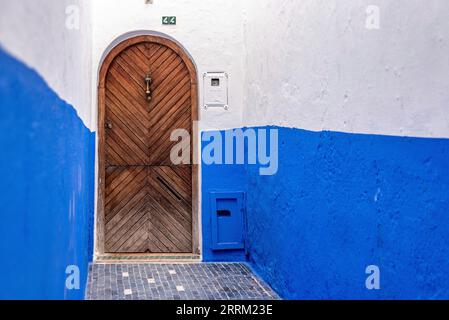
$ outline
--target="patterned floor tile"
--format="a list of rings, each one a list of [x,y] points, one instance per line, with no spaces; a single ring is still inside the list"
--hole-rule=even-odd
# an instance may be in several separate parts
[[[87,300],[266,300],[279,299],[278,295],[263,281],[255,275],[247,265],[239,263],[214,263],[158,264],[107,264],[95,263],[90,266],[86,296]]]

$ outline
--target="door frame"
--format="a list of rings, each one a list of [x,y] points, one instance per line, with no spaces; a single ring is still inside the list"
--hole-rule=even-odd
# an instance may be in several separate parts
[[[98,128],[97,132],[98,136],[98,163],[97,167],[98,171],[97,186],[98,184],[97,199],[96,232],[96,250],[95,255],[105,253],[105,151],[105,118],[106,106],[105,102],[106,96],[106,92],[105,87],[107,74],[112,63],[117,56],[127,48],[133,45],[143,42],[151,42],[166,46],[178,54],[185,64],[189,72],[191,84],[191,98],[192,126],[191,149],[192,181],[192,254],[200,254],[200,241],[199,186],[199,165],[194,161],[195,157],[196,143],[199,134],[197,127],[194,123],[199,120],[198,113],[198,94],[198,76],[196,67],[189,55],[179,44],[168,38],[157,35],[138,35],[125,40],[113,47],[103,60],[101,64],[98,81]]]

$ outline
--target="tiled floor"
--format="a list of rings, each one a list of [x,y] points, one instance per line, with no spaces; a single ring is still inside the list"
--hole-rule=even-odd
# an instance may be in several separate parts
[[[266,300],[279,299],[276,294],[244,264],[234,263],[219,263],[207,264],[203,263],[179,264],[101,264],[97,263],[90,266],[86,298],[90,300],[224,300]]]

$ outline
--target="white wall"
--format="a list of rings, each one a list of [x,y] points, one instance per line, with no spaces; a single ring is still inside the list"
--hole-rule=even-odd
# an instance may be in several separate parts
[[[449,137],[449,0],[299,0],[245,0],[244,5],[244,14],[246,90],[244,120],[247,125],[260,125],[273,124],[317,131],[322,130],[391,135],[433,137]],[[366,11],[367,5],[377,5],[380,9],[380,30],[370,30],[365,27],[367,15]]]
[[[201,110],[200,115],[202,129],[221,129],[241,125],[243,106],[243,35],[241,15],[241,0],[154,0],[152,4],[145,4],[144,0],[113,1],[107,0],[94,0],[93,5],[93,67],[94,83],[98,83],[98,74],[102,57],[110,49],[110,45],[117,39],[130,32],[141,31],[140,33],[157,32],[167,35],[180,43],[191,56],[196,64],[199,77],[200,89],[202,93],[202,73],[210,71],[225,71],[230,73],[230,102],[228,111],[217,109]],[[163,16],[177,16],[177,26],[163,26],[161,20]],[[93,97],[94,104],[92,119],[97,119],[97,99],[95,91]]]
[[[91,19],[90,0],[41,0],[37,1],[21,0],[0,0],[0,45],[7,51],[37,71],[47,82],[52,89],[63,99],[74,106],[85,125],[90,128],[91,102]],[[67,17],[66,8],[71,5],[76,5],[79,9],[79,29],[67,29],[66,24]]]
[[[96,89],[97,75],[101,59],[113,41],[131,31],[153,31],[169,35],[185,47],[197,65],[200,79],[203,72],[221,70],[230,72],[230,110],[201,110],[202,129],[274,124],[314,130],[327,130],[379,134],[439,137],[449,137],[449,18],[449,2],[442,0],[357,0],[349,1],[327,0],[244,0],[156,0],[149,5],[143,0],[114,1],[102,0],[43,0],[37,1],[15,0],[0,0],[0,45],[38,71],[58,94],[74,106],[87,126],[96,131],[97,116]],[[68,30],[65,26],[67,5],[78,4],[81,11],[80,30]],[[367,6],[375,4],[380,8],[380,30],[369,30],[365,27]],[[162,15],[175,15],[179,18],[177,26],[161,26]]]

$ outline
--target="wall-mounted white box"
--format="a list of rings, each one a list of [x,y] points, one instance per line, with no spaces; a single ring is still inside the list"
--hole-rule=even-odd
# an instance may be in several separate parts
[[[229,105],[228,104],[228,74],[224,72],[208,72],[203,74],[203,89],[204,87],[203,96],[203,104],[205,109],[213,107],[225,108],[223,109],[228,110]]]

